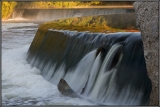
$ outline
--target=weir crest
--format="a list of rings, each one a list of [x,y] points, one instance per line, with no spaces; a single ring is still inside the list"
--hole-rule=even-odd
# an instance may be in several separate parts
[[[56,85],[57,85],[62,77],[68,84],[78,95],[90,100],[103,105],[148,105],[149,103],[152,86],[150,79],[148,78],[144,56],[143,48],[143,44],[141,38],[140,33],[112,33],[108,34],[102,33],[76,32],[78,31],[53,30],[52,29],[48,30],[46,34],[41,30],[39,29],[28,51],[26,59],[27,59],[28,63],[37,68],[41,70],[41,75],[47,80]]]
[[[61,19],[65,18],[78,17],[87,16],[104,15],[119,14],[134,13],[134,9],[130,8],[132,9],[118,9],[110,8],[112,9],[104,8],[94,8],[88,9],[83,8],[79,9],[17,9],[17,10],[13,12],[11,19],[23,18],[29,20],[33,20],[37,21],[35,20],[42,21],[49,21]]]

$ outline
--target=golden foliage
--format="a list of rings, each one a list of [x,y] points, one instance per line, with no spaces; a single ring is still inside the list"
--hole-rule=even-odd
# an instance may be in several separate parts
[[[2,18],[6,18],[12,13],[14,9],[17,4],[17,2],[9,2],[3,1],[2,4]]]
[[[96,1],[92,0],[94,1],[66,1],[68,2],[62,1],[38,1],[40,2],[32,1],[34,2],[29,1],[21,2],[23,1],[13,2],[9,2],[3,1],[2,4],[2,18],[6,18],[10,16],[12,13],[14,9],[21,9],[36,8],[46,8],[44,9],[51,8],[65,8],[79,6],[96,6],[94,5],[100,6],[115,5],[132,5],[133,3],[134,2],[124,1],[115,1],[117,2],[113,1]]]

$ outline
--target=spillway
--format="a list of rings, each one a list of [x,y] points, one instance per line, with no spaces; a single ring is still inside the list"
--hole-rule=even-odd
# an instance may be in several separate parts
[[[14,11],[11,18],[14,19],[22,19],[20,18],[26,19],[32,21],[30,20],[38,21],[36,20],[41,21],[48,21],[61,19],[65,18],[78,17],[87,16],[104,15],[119,14],[134,13],[134,9],[130,8],[132,9],[125,9],[125,8],[120,9],[110,8],[112,9],[106,8],[82,8],[78,9],[74,8],[76,9],[18,9]]]
[[[148,105],[150,100],[150,96],[152,85],[147,73],[143,49],[143,44],[141,38],[140,33],[112,33],[108,34],[102,33],[96,33],[82,32],[62,30],[48,30],[47,33],[39,29],[37,32],[35,37],[32,42],[27,54],[26,59],[32,66],[37,68],[41,70],[41,75],[47,80],[56,85],[57,85],[62,77],[68,84],[78,95],[102,105]]]

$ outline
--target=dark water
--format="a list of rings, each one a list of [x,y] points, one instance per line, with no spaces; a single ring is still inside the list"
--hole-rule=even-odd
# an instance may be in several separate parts
[[[41,75],[48,81],[56,85],[57,85],[61,78],[65,79],[69,85],[76,93],[85,98],[97,103],[104,105],[148,105],[151,89],[151,82],[147,74],[145,61],[144,59],[143,44],[141,38],[140,33],[113,33],[109,34],[95,33],[80,32],[72,31],[63,31],[49,30],[45,35],[39,30],[34,38],[30,47],[28,51],[26,59],[30,65],[37,68],[41,71]]]

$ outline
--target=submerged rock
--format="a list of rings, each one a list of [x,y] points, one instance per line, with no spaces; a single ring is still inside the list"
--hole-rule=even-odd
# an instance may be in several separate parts
[[[77,93],[73,91],[64,79],[61,79],[59,82],[57,88],[58,86],[58,89],[61,93],[62,94],[66,96],[73,97],[73,98],[77,97],[81,97],[78,95],[77,94]]]

